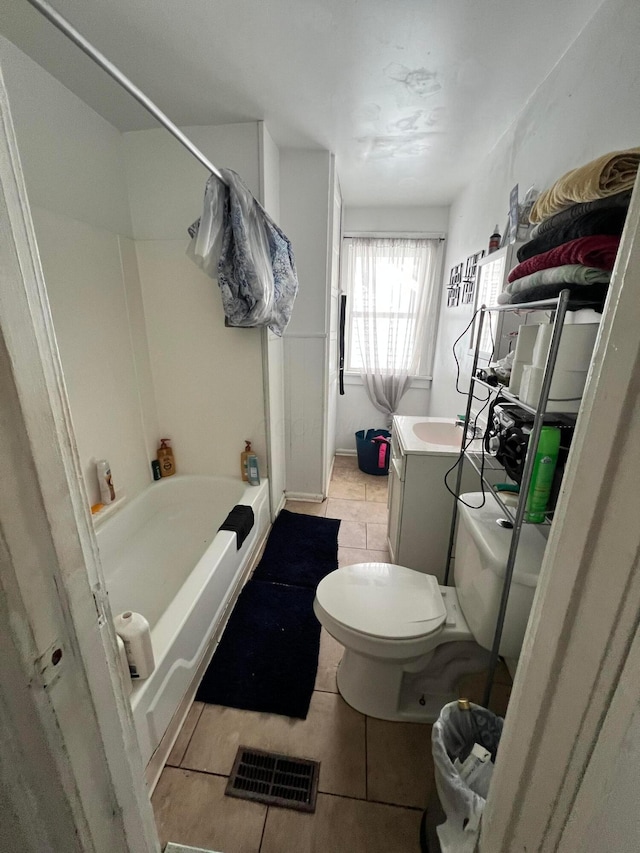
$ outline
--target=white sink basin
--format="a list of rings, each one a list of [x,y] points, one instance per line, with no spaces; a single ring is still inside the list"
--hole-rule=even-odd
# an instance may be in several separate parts
[[[451,422],[427,421],[415,423],[412,428],[414,433],[417,438],[426,443],[435,445],[451,447],[460,447],[462,441],[463,429]]]

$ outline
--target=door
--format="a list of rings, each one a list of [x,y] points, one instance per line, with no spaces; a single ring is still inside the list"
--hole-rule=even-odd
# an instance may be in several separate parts
[[[328,325],[326,362],[327,366],[326,391],[327,396],[325,409],[326,413],[324,465],[324,495],[328,494],[329,483],[336,447],[337,408],[339,369],[338,357],[339,289],[342,206],[342,197],[337,173],[335,169],[335,160],[332,156],[333,180],[333,199],[331,219],[329,226],[330,236],[328,266]]]

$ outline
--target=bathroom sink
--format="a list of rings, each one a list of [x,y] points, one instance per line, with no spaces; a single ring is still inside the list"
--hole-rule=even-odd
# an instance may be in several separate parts
[[[451,447],[451,446],[458,447],[461,445],[463,429],[452,422],[432,421],[425,421],[414,424],[412,428],[415,436],[426,443]]]

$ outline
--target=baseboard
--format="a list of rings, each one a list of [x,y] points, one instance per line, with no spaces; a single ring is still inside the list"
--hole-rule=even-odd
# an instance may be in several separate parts
[[[287,491],[285,494],[286,500],[320,503],[324,500],[324,496],[320,494],[314,493],[291,492]]]
[[[251,557],[247,562],[247,566],[236,583],[219,624],[211,638],[180,705],[174,714],[160,743],[149,760],[145,770],[145,777],[150,797],[153,792],[184,723],[195,697],[198,687],[211,660],[242,589],[250,577],[258,562],[271,529],[270,524],[265,533],[255,544]]]
[[[354,449],[338,449],[334,452],[336,456],[357,456],[357,451]]]
[[[284,507],[287,499],[284,490],[281,495],[280,500],[278,506],[273,509],[272,514],[272,523]]]

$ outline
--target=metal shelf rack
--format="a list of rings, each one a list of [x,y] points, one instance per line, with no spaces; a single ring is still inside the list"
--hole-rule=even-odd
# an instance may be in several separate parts
[[[484,707],[488,706],[499,656],[499,651],[520,537],[525,520],[526,501],[532,476],[536,451],[545,417],[553,374],[567,310],[593,307],[593,303],[571,301],[571,292],[565,288],[557,298],[513,305],[481,306],[478,320],[479,326],[476,342],[480,341],[484,323],[490,313],[508,311],[515,312],[552,311],[553,330],[537,407],[528,406],[500,386],[494,387],[476,377],[479,357],[479,347],[477,342],[474,352],[465,418],[465,430],[457,473],[454,507],[451,524],[445,581],[445,586],[448,580],[455,538],[455,532],[464,461],[468,461],[481,477],[486,489],[490,491],[513,526],[510,546],[496,625],[483,701]],[[482,472],[482,466],[486,471],[489,458],[489,470],[496,467],[491,463],[492,457],[486,457],[480,467],[473,457],[478,454],[472,449],[473,437],[465,435],[472,422],[472,409],[475,385],[479,385],[492,392],[499,392],[507,399],[515,402],[534,417],[533,426],[530,433],[517,506],[509,507]]]

